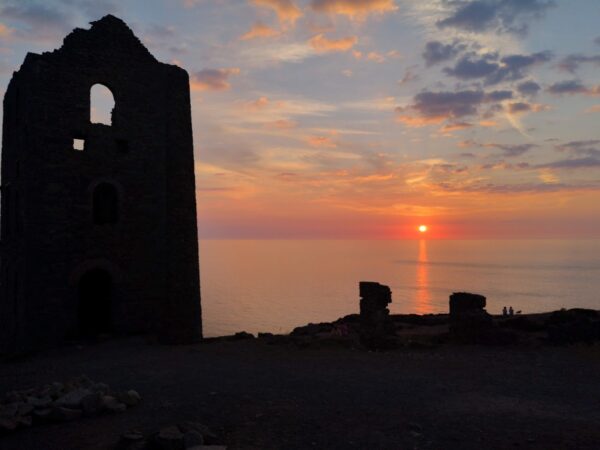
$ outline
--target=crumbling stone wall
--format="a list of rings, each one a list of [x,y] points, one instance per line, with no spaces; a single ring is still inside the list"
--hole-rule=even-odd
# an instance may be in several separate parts
[[[201,322],[193,149],[188,73],[179,67],[158,62],[120,19],[110,15],[92,23],[90,30],[76,29],[66,37],[60,49],[42,55],[29,53],[20,69],[14,74],[5,93],[2,153],[2,220],[0,252],[0,351],[28,350],[54,344],[81,332],[78,311],[81,306],[80,283],[83,276],[93,270],[101,270],[110,277],[110,313],[112,330],[118,333],[158,331],[163,340],[171,342],[189,342],[201,337]],[[94,190],[100,183],[108,183],[115,190],[118,203],[118,220],[114,223],[94,224],[92,207]],[[105,85],[113,94],[115,103],[110,126],[90,122],[90,88],[97,83]],[[74,138],[86,140],[83,152],[72,149]]]

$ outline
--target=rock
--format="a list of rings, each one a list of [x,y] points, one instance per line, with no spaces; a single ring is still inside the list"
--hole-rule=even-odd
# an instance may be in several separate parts
[[[84,415],[87,416],[92,416],[97,414],[103,408],[102,395],[94,392],[89,394],[82,398],[80,405]]]
[[[242,331],[234,334],[231,338],[231,340],[240,340],[253,339],[255,338],[253,334],[243,331]]]
[[[22,416],[26,416],[30,414],[31,414],[34,409],[34,408],[31,404],[27,403],[20,403],[18,406],[17,415]]]
[[[273,338],[274,336],[274,334],[269,332],[259,332],[258,334],[258,338],[261,339],[266,339]]]
[[[60,406],[56,406],[51,409],[50,413],[47,418],[52,421],[61,422],[65,422],[75,420],[81,417],[82,411],[78,409],[69,408]]]
[[[125,433],[121,436],[121,440],[127,442],[138,442],[144,440],[144,436],[142,432],[138,430],[132,430]]]
[[[14,418],[0,417],[0,434],[3,433],[10,432],[14,430],[18,427],[18,422],[16,418]]]
[[[211,431],[209,427],[203,424],[196,422],[192,422],[188,421],[178,425],[180,430],[184,433],[191,431],[195,431],[203,436],[204,443],[208,445],[213,444],[217,444],[218,440],[217,436]]]
[[[19,403],[15,402],[13,403],[2,405],[0,405],[0,417],[3,417],[10,418],[16,415],[18,411],[19,407]]]
[[[597,311],[575,308],[568,310],[554,311],[546,321],[548,340],[553,344],[562,345],[583,342],[590,344],[600,340],[600,320]]]
[[[49,395],[45,395],[47,396],[39,397],[32,397],[34,396],[27,397],[26,401],[36,409],[43,409],[47,408],[51,405],[53,400],[52,399]]]
[[[103,395],[108,395],[110,391],[110,390],[109,386],[103,383],[96,383],[91,386],[91,390],[94,392],[99,393]]]
[[[170,426],[161,429],[155,438],[155,442],[160,450],[180,450],[184,449],[183,437],[184,437],[183,433],[175,426]]]
[[[30,416],[18,416],[16,419],[19,426],[30,427],[32,424],[32,417]]]
[[[48,408],[44,409],[35,409],[32,414],[33,420],[36,422],[43,423],[48,421],[51,420],[52,410],[51,408]]]
[[[63,406],[69,408],[79,408],[81,404],[82,399],[92,393],[89,389],[83,388],[76,388],[56,400],[55,403],[58,406]]]
[[[183,440],[184,448],[187,449],[191,448],[195,446],[199,446],[204,444],[204,439],[202,434],[195,430],[191,430],[184,433]]]
[[[5,394],[3,398],[1,403],[9,404],[10,403],[17,403],[21,401],[22,397],[18,392],[14,391],[10,391]]]
[[[101,408],[111,412],[122,412],[126,410],[126,405],[120,402],[114,397],[105,395],[101,399]]]
[[[121,392],[116,395],[116,398],[122,403],[130,407],[138,405],[141,401],[141,397],[137,391],[133,390],[130,390],[125,392]]]

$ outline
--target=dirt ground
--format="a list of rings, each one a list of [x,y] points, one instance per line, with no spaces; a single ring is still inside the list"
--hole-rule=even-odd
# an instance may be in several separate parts
[[[211,427],[230,449],[452,449],[524,448],[529,449],[600,448],[600,346],[585,346],[524,348],[445,345],[434,349],[408,349],[379,353],[335,347],[301,349],[289,344],[270,345],[260,339],[172,347],[146,343],[142,338],[116,339],[89,346],[63,348],[18,361],[0,363],[0,392],[36,386],[84,374],[115,389],[137,389],[143,397],[142,404],[125,412],[66,423],[34,427],[0,437],[1,450],[48,449],[102,449],[114,447],[122,433],[134,427],[148,431],[186,420],[197,420]]]

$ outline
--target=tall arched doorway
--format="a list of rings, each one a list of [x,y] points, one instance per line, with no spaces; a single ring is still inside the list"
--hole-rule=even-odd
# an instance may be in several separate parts
[[[97,268],[87,272],[81,277],[78,287],[78,322],[80,335],[89,337],[94,336],[111,331],[112,295],[113,289],[111,276],[107,271]]]

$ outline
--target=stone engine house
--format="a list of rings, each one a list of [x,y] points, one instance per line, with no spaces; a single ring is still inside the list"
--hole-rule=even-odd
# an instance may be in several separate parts
[[[29,53],[9,83],[4,100],[1,182],[0,303],[0,353],[26,351],[57,344],[71,338],[109,333],[122,334],[156,332],[164,342],[190,342],[202,337],[192,128],[188,72],[176,66],[158,62],[120,19],[110,15],[94,22],[89,30],[76,29],[66,37],[60,49],[42,55]],[[106,103],[115,103],[106,123],[96,123],[94,116],[100,105],[91,104],[91,93],[100,86],[107,94]]]

